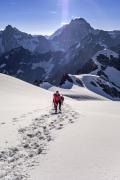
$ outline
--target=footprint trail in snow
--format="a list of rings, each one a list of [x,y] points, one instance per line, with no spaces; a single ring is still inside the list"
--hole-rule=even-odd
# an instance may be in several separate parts
[[[54,132],[63,128],[68,124],[73,123],[77,120],[79,119],[80,115],[76,112],[72,110],[70,106],[66,105],[65,105],[61,114],[58,114],[52,115],[51,112],[47,114],[42,115],[39,117],[35,119],[33,119],[32,124],[27,127],[19,129],[20,138],[20,142],[18,146],[9,148],[2,151],[0,151],[0,179],[3,180],[24,180],[28,179],[29,175],[29,171],[31,167],[38,165],[40,162],[37,161],[38,157],[39,156],[43,154],[47,153],[47,148],[50,141],[54,140],[55,136],[54,137]]]

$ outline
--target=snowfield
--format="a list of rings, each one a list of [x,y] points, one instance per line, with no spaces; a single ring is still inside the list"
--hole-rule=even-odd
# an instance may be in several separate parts
[[[0,153],[0,179],[3,180],[60,180],[120,180],[120,144],[119,140],[120,132],[120,123],[119,119],[120,115],[120,106],[119,102],[110,101],[92,92],[81,87],[81,94],[82,100],[80,101],[71,98],[65,97],[65,101],[62,114],[53,115],[52,104],[52,94],[50,91],[44,90],[12,77],[6,75],[0,74]],[[76,86],[74,86],[72,90],[74,94],[80,95]],[[69,95],[70,91],[66,89],[65,92]],[[50,87],[51,91],[57,90],[53,88]],[[88,97],[89,101],[85,98]]]
[[[51,105],[51,94],[44,90],[31,85],[27,83],[14,78],[6,75],[0,74],[0,128],[1,126],[0,133],[0,137],[1,135],[0,142],[0,147],[12,145],[16,144],[18,140],[17,133],[18,128],[19,128],[30,123],[32,118],[37,116],[47,107]],[[42,111],[39,110],[42,109]]]

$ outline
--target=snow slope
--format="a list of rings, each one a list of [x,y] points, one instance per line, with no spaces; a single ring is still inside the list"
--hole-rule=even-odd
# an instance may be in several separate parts
[[[51,105],[51,102],[50,93],[49,93],[42,89],[38,88],[20,80],[14,78],[6,75],[0,74],[0,138],[1,136],[0,143],[0,147],[4,147],[11,145],[15,145],[18,141],[17,130],[21,127],[31,122],[30,119],[31,119],[41,113],[42,108],[42,112],[47,107]],[[14,122],[18,121],[18,123],[17,124]],[[36,112],[39,110],[39,113]]]
[[[47,155],[43,159],[39,166],[35,169],[30,172],[31,176],[30,175],[30,180],[69,180],[97,180],[120,180],[120,153],[119,155],[120,147],[120,143],[118,139],[120,134],[119,109],[119,103],[110,101],[72,101],[74,100],[68,102],[72,107],[73,110],[79,112],[79,119],[72,125],[67,127],[61,131],[56,141],[51,144],[50,149]]]
[[[0,104],[0,148],[0,179],[3,180],[48,180],[80,180],[78,179],[87,180],[120,180],[120,144],[118,138],[120,134],[119,126],[120,127],[119,117],[120,115],[119,102],[94,100],[84,101],[77,101],[73,99],[65,97],[65,102],[63,108],[62,114],[54,115],[51,110],[51,93],[47,91],[6,75],[0,74]],[[74,86],[74,93],[77,92],[78,88]],[[97,99],[95,95],[94,99]]]

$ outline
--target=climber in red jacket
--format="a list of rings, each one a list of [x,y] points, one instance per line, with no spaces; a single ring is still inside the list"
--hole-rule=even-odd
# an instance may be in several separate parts
[[[59,110],[61,113],[61,106],[63,103],[64,97],[59,94],[59,91],[55,91],[57,92],[53,95],[53,101],[54,105],[55,113],[57,113],[57,108],[59,104]]]

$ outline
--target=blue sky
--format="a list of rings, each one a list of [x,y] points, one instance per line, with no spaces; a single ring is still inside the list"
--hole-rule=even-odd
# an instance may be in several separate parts
[[[76,17],[82,17],[84,18],[95,28],[107,30],[120,29],[120,1],[118,0],[0,0],[0,29],[4,29],[6,25],[10,24],[15,27],[23,31],[34,34],[51,34],[63,24],[68,22]]]

